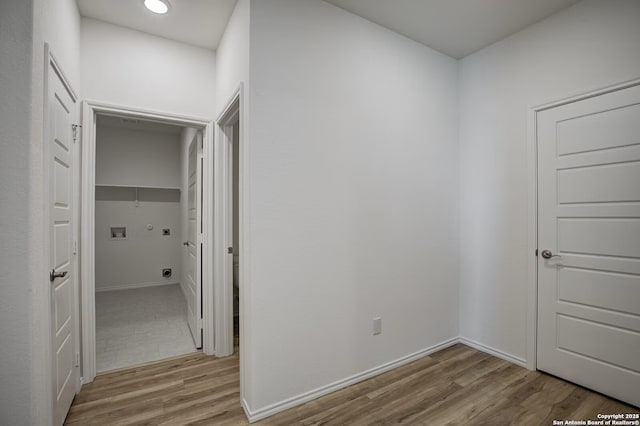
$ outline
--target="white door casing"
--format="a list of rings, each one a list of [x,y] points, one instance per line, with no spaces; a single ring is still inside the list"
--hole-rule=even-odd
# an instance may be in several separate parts
[[[201,211],[202,201],[201,197],[202,191],[202,142],[201,132],[198,131],[189,145],[187,203],[187,235],[186,248],[187,252],[186,279],[187,317],[190,330],[197,348],[202,348],[202,307],[201,268],[202,220]]]
[[[224,285],[227,290],[226,294],[227,298],[226,303],[228,307],[227,314],[231,319],[227,318],[228,322],[231,326],[227,333],[233,339],[233,292],[234,287],[233,283],[234,265],[233,267],[234,253],[238,253],[238,247],[234,247],[234,205],[233,201],[234,187],[233,181],[234,167],[234,130],[233,125],[227,128],[229,131],[227,145],[227,149],[225,153],[226,172],[225,181],[226,182],[224,208],[225,222],[226,222],[224,238],[227,249],[225,261],[225,278]],[[233,353],[233,341],[231,339],[231,353]]]
[[[49,241],[49,277],[43,278],[50,287],[50,326],[53,414],[53,425],[59,425],[63,423],[76,392],[79,390],[79,353],[77,337],[77,315],[78,301],[77,294],[75,234],[74,191],[74,175],[76,171],[74,163],[76,152],[72,122],[76,114],[75,96],[67,84],[62,72],[51,57],[49,63],[47,82],[47,96],[45,146],[48,183],[47,206]]]
[[[246,334],[242,332],[245,328],[244,319],[248,313],[243,295],[248,283],[248,267],[250,256],[244,249],[249,233],[245,224],[247,212],[246,193],[246,181],[243,177],[243,164],[246,164],[248,151],[243,143],[242,130],[239,135],[239,215],[242,219],[238,222],[239,236],[238,247],[233,247],[233,131],[234,123],[239,123],[239,129],[242,129],[243,117],[241,102],[243,95],[243,83],[228,100],[217,120],[216,151],[214,156],[215,164],[215,177],[214,181],[216,206],[214,224],[215,229],[214,254],[215,288],[214,294],[215,314],[215,355],[221,357],[232,355],[234,351],[233,316],[233,253],[237,252],[242,260],[239,266],[240,304],[240,347],[248,347]],[[241,382],[243,375],[241,365]],[[242,364],[245,358],[241,357]]]
[[[640,85],[630,87],[537,112],[538,170],[538,287],[537,368],[634,405],[640,405],[640,285]],[[546,259],[542,250],[548,250],[553,257]]]
[[[82,137],[82,163],[80,184],[82,201],[81,206],[81,231],[80,257],[82,325],[82,383],[88,383],[94,380],[96,375],[95,354],[95,188],[96,118],[98,114],[118,115],[163,122],[199,129],[202,133],[203,147],[203,167],[202,216],[203,237],[202,254],[204,258],[212,258],[211,248],[206,244],[207,240],[212,241],[214,215],[213,210],[213,195],[212,166],[214,125],[212,121],[202,118],[186,116],[174,113],[148,110],[84,99],[82,113],[83,118]],[[204,353],[211,356],[214,352],[214,325],[213,268],[210,262],[205,262],[201,265],[202,275],[203,307],[202,312],[203,316],[202,325],[203,334],[202,347]]]

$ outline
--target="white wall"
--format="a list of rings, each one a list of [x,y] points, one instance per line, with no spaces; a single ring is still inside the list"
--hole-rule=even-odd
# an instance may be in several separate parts
[[[326,3],[314,0],[260,0],[251,3],[250,179],[251,191],[251,284],[245,295],[250,304],[250,351],[243,354],[249,367],[250,392],[244,396],[253,414],[265,408],[433,346],[458,336],[458,161],[455,60]],[[383,334],[372,337],[372,318],[382,316]]]
[[[250,96],[249,44],[250,22],[250,0],[238,0],[216,51],[216,71],[215,76],[216,98],[216,110],[215,119],[219,118],[230,99],[242,83],[244,88],[244,95],[241,101],[241,129],[243,140],[248,141],[250,137],[249,132],[250,114],[248,107]],[[240,333],[241,351],[240,364],[241,398],[251,399],[251,385],[247,382],[249,366],[247,362],[247,356],[252,350],[250,341],[245,339],[251,328],[251,307],[247,303],[243,316],[240,320]],[[223,158],[221,145],[216,143],[214,155],[214,168],[221,169]],[[240,255],[247,266],[249,262],[249,243],[245,240],[239,246]],[[250,205],[246,202],[243,206],[243,222],[249,223]],[[244,186],[245,201],[247,200],[250,189],[245,180],[242,176],[239,183]],[[240,158],[247,158],[248,145],[241,145]],[[249,164],[244,162],[241,166],[246,177],[251,173]],[[250,276],[246,272],[242,279],[246,289],[250,285]],[[214,268],[222,269],[214,263]]]
[[[81,91],[80,82],[80,27],[81,17],[75,0],[48,0],[43,2],[44,10],[43,14],[44,32],[45,41],[49,43],[51,49],[57,60],[64,70],[66,76],[78,95]]]
[[[30,153],[32,137],[31,128],[31,94],[32,86],[31,75],[33,43],[33,1],[13,0],[0,2],[0,68],[0,91],[3,100],[0,104],[0,232],[2,236],[0,248],[0,361],[0,424],[31,424],[33,417],[31,404],[32,350],[32,340],[33,336],[31,314],[34,305],[31,294],[31,286],[37,284],[24,277],[30,266],[29,200],[31,163]]]
[[[238,0],[216,51],[216,71],[215,75],[216,101],[216,119],[221,112],[242,81],[247,86],[249,82],[249,52],[250,0]]]
[[[97,291],[181,282],[181,241],[182,233],[180,191],[139,189],[137,205],[135,201],[135,189],[97,187],[95,216],[96,286]],[[96,184],[134,185],[181,188],[180,135],[155,131],[143,131],[97,125],[96,136]],[[114,240],[109,237],[111,226],[127,226],[127,240]],[[162,268],[172,268],[172,277],[167,279],[162,277]],[[167,227],[172,235],[164,236],[161,231]],[[147,224],[153,224],[153,230],[146,230]]]
[[[212,51],[158,37],[91,19],[82,18],[81,29],[81,65],[83,94],[86,99],[159,111],[212,119],[214,114],[215,97],[215,55]]]
[[[534,254],[527,251],[527,115],[529,107],[601,87],[640,77],[640,2],[633,0],[586,0],[460,61],[459,68],[460,147],[461,275],[460,291],[461,335],[521,359],[526,359],[526,318],[528,305],[534,301],[527,300],[527,278],[533,271],[527,271],[527,259]]]
[[[139,190],[139,201],[136,207],[134,191],[128,189],[108,190],[97,188],[95,217],[96,235],[95,241],[96,259],[95,263],[96,277],[96,291],[100,291],[177,283],[181,282],[181,237],[180,194],[176,191]],[[110,226],[127,226],[127,240],[110,240]],[[163,268],[172,268],[172,277],[167,279],[162,277]],[[169,228],[172,235],[166,236],[162,235],[162,228]],[[153,224],[153,230],[146,230],[147,224]]]
[[[44,189],[42,140],[43,136],[44,68],[44,42],[48,41],[76,91],[79,91],[78,75],[74,74],[75,48],[78,38],[74,25],[79,13],[73,0],[32,0],[20,1],[9,0],[0,2],[0,80],[3,104],[0,108],[0,206],[2,242],[11,241],[9,245],[3,244],[0,259],[2,292],[0,299],[1,344],[0,355],[0,424],[47,424],[51,418],[51,408],[49,380],[48,328],[47,323],[50,287],[46,276],[48,265],[48,254],[44,239],[45,235],[43,201]],[[51,28],[57,28],[55,35]]]
[[[133,185],[177,188],[181,187],[180,135],[157,131],[139,131],[98,125],[96,135],[96,185]]]

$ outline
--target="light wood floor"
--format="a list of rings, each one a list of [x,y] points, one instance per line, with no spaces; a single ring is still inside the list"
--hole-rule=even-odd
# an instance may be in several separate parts
[[[426,425],[463,424],[468,425],[551,425],[553,420],[596,420],[597,413],[638,413],[637,409],[545,374],[530,371],[463,345],[456,345],[394,370],[255,423],[259,425],[381,425],[395,424]],[[196,353],[177,358],[99,375],[93,383],[84,386],[72,405],[66,425],[246,425],[247,421],[240,406],[238,356],[219,359]]]

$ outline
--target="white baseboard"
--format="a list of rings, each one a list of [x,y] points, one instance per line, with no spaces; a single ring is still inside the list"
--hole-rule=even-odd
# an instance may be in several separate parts
[[[344,388],[365,380],[414,361],[418,359],[456,344],[460,343],[505,360],[514,364],[527,368],[527,363],[525,359],[515,356],[464,337],[460,336],[445,341],[430,347],[374,368],[316,389],[265,407],[254,411],[250,409],[247,402],[243,397],[241,404],[250,423],[252,423],[283,411]]]
[[[95,290],[97,292],[102,292],[111,291],[132,289],[148,287],[161,286],[178,284],[180,283],[176,282],[158,281],[160,282],[155,282],[141,283],[121,285],[100,287],[97,283]]]
[[[494,356],[510,362],[523,367],[527,369],[527,361],[524,359],[507,353],[502,351],[480,343],[476,341],[460,336],[459,339],[459,343],[466,345],[482,352],[484,352]]]
[[[414,361],[418,359],[458,343],[459,339],[456,337],[395,360],[371,369],[332,383],[287,399],[277,403],[252,411],[244,399],[242,401],[242,406],[250,423],[254,422],[320,397],[365,380]]]
[[[241,405],[245,413],[245,415],[249,421],[251,423],[255,421],[257,420],[251,420],[251,412],[249,408],[248,409],[248,404],[244,398],[241,398]]]

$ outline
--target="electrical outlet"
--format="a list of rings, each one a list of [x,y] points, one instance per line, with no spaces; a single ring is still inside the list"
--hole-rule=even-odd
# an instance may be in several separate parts
[[[167,268],[162,270],[162,274],[163,278],[170,278],[172,275],[172,270],[171,268]]]
[[[166,228],[162,230],[162,234],[163,236],[167,236],[170,235],[170,229],[166,229]]]
[[[380,317],[376,317],[378,318],[373,318],[373,335],[378,335],[382,333],[382,318]]]

